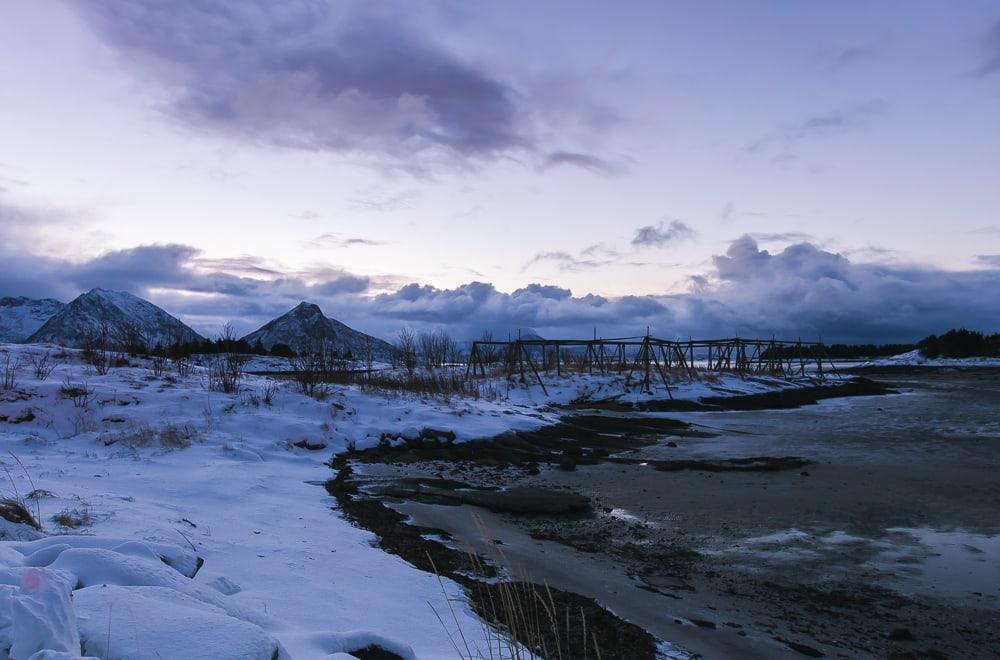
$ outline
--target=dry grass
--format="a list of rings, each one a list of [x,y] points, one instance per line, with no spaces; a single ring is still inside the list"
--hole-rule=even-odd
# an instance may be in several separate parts
[[[42,530],[41,526],[34,515],[20,498],[12,497],[4,497],[0,499],[0,516],[11,523],[27,525],[37,530]]]
[[[0,498],[0,516],[9,521],[15,523],[25,524],[38,530],[42,529],[40,522],[41,517],[39,501],[35,499],[35,512],[32,513],[27,501],[21,496],[16,483],[6,463],[0,461],[10,486],[11,495]],[[8,452],[10,456],[18,465],[31,486],[33,492],[37,491],[31,476],[17,455],[12,452]]]
[[[601,660],[601,653],[595,636],[588,632],[585,612],[581,609],[577,611],[559,607],[550,589],[523,579],[477,581],[472,588],[475,592],[472,605],[483,621],[482,638],[486,643],[485,650],[466,637],[440,575],[435,569],[448,606],[453,629],[449,627],[441,613],[431,605],[432,610],[447,634],[456,653],[461,660],[531,660],[537,657],[558,660]],[[475,520],[487,545],[491,561],[509,576],[518,574],[479,517]],[[477,574],[488,575],[480,557],[470,550],[468,554]]]
[[[93,519],[88,509],[75,509],[67,509],[53,516],[52,521],[65,528],[74,529],[89,526],[93,523]]]
[[[106,435],[101,439],[105,446],[116,445],[134,449],[148,448],[157,444],[163,448],[172,449],[182,449],[190,447],[196,435],[196,431],[191,426],[168,424],[158,430],[146,424],[141,424],[120,432]]]

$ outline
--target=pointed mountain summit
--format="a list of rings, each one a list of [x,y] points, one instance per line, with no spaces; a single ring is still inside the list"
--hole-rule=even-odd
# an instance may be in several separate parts
[[[52,299],[32,299],[23,297],[0,297],[0,342],[10,342],[14,343],[23,342],[42,326],[45,322],[65,306],[62,302]]]
[[[276,344],[286,344],[298,353],[313,351],[322,346],[329,346],[341,354],[349,352],[356,358],[362,358],[370,349],[375,359],[387,360],[394,348],[386,342],[351,328],[336,320],[325,316],[318,305],[302,301],[295,308],[267,323],[257,330],[242,338],[252,345],[260,341],[264,348],[269,350]]]
[[[56,313],[28,338],[29,343],[53,343],[71,347],[81,347],[90,339],[101,335],[102,331],[106,330],[112,342],[119,341],[126,335],[139,338],[147,347],[152,348],[159,344],[165,347],[177,342],[199,342],[204,339],[185,324],[152,303],[126,292],[117,292],[96,288],[79,296]]]

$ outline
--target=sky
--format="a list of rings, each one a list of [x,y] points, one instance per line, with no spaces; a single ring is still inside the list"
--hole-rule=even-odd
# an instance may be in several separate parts
[[[306,299],[347,324],[389,339],[402,327],[445,327],[462,339],[488,329],[501,336],[529,327],[549,337],[643,334],[667,337],[772,336],[833,341],[909,341],[959,325],[1000,332],[1000,7],[994,2],[508,2],[504,3],[155,0],[0,0],[0,294],[69,300],[92,287],[126,290],[151,300],[207,335],[229,320],[246,332]]]

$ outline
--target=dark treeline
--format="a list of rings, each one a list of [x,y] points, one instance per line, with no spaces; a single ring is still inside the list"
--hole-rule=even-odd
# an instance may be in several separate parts
[[[259,340],[253,345],[242,339],[234,339],[220,338],[215,340],[207,339],[200,342],[177,342],[166,348],[158,344],[149,352],[150,355],[162,357],[186,357],[194,355],[230,353],[252,355],[266,355],[289,358],[296,357],[296,353],[287,344],[279,343],[274,344],[270,350],[264,348]]]
[[[942,335],[931,335],[918,342],[917,346],[925,357],[934,359],[938,357],[953,358],[984,357],[1000,357],[1000,333],[986,335],[980,332],[962,328],[950,330]]]
[[[820,347],[812,346],[788,346],[769,348],[763,352],[763,359],[796,359],[800,357],[807,359],[820,357],[833,360],[887,357],[914,350],[918,346],[911,344],[833,344],[823,347],[824,351],[822,355],[818,355]]]

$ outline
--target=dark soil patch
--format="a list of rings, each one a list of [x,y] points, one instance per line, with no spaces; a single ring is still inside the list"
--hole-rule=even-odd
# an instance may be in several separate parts
[[[574,466],[598,464],[611,454],[633,450],[653,444],[664,436],[681,437],[712,437],[713,434],[695,429],[685,422],[663,418],[590,415],[564,416],[558,423],[528,431],[508,431],[490,439],[470,441],[457,444],[447,444],[419,439],[394,447],[382,445],[354,454],[353,458],[370,463],[410,463],[424,461],[468,462],[497,467],[519,466],[529,468],[540,463]]]
[[[348,654],[360,660],[403,660],[402,656],[374,645],[370,645],[361,649],[349,651]]]
[[[715,472],[770,472],[799,469],[812,463],[812,461],[798,457],[773,457],[763,456],[726,459],[682,459],[662,461],[644,461],[658,471],[672,471],[693,470]],[[614,462],[625,462],[626,459],[608,459]],[[636,459],[627,459],[630,463]]]

